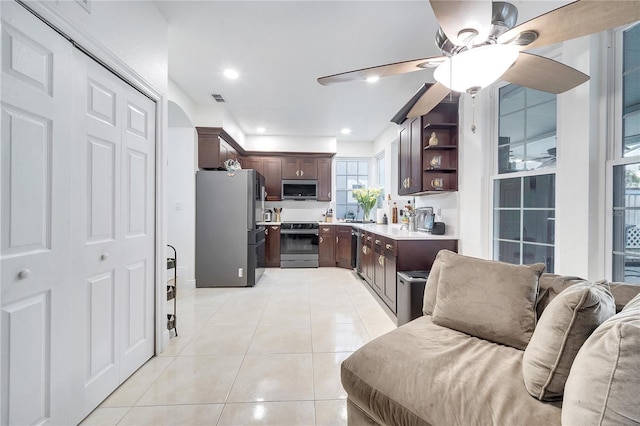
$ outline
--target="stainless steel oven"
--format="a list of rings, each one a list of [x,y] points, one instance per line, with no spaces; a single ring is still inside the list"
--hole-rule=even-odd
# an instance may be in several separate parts
[[[285,222],[281,224],[281,261],[280,266],[283,268],[294,268],[315,267],[319,267],[319,226],[317,222]]]

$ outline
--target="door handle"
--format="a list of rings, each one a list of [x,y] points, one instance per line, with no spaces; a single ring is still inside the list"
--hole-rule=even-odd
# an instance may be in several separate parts
[[[109,254],[108,253],[104,253],[100,256],[100,260],[103,261],[107,260],[109,256]]]
[[[17,274],[17,278],[20,280],[23,280],[28,278],[29,277],[31,273],[30,269],[27,268],[22,270]]]

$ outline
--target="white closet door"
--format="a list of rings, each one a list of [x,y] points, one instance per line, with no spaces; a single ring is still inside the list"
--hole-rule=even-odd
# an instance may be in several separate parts
[[[71,277],[67,270],[70,260],[69,222],[70,202],[70,148],[71,136],[70,99],[71,45],[13,2],[2,1],[1,7],[2,22],[1,127],[1,270],[2,424],[64,424],[67,420],[68,389],[65,385],[70,367],[68,357],[68,297],[71,287]]]
[[[122,238],[119,252],[125,256],[120,260],[123,270],[120,314],[122,319],[120,345],[120,382],[124,381],[147,360],[154,354],[154,334],[155,228],[155,103],[131,87],[124,84],[122,88],[123,109],[122,144]]]
[[[72,220],[72,257],[74,261],[72,299],[72,316],[79,319],[72,327],[74,354],[82,368],[81,375],[74,378],[74,388],[85,390],[78,409],[85,416],[134,371],[153,355],[154,271],[154,200],[155,104],[78,50],[74,56],[74,97]]]

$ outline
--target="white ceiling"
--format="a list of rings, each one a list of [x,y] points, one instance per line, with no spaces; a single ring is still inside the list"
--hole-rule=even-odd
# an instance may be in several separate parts
[[[316,83],[318,77],[361,68],[406,60],[440,55],[433,41],[437,25],[428,1],[172,1],[156,1],[157,6],[169,24],[169,77],[197,103],[214,103],[211,93],[221,94],[226,99],[226,106],[247,136],[255,133],[258,126],[266,127],[266,135],[307,136],[335,136],[340,141],[373,141],[389,124],[390,118],[402,107],[424,82],[433,82],[432,69],[386,78],[374,84],[360,82],[344,83],[325,87]],[[513,1],[520,8],[518,23],[568,2],[526,1]],[[238,80],[229,80],[222,75],[224,68],[234,68],[241,74]],[[339,133],[344,126],[353,130],[347,137]]]

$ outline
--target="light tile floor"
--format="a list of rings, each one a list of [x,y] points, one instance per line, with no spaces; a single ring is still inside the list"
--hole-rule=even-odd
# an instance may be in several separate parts
[[[301,269],[285,269],[269,268],[255,288],[188,289],[180,291],[178,299],[178,337],[172,337],[169,345],[163,353],[149,361],[104,401],[82,424],[93,425],[346,425],[346,394],[340,383],[339,367],[341,362],[355,350],[370,340],[395,328],[395,324],[352,271],[337,268]]]

